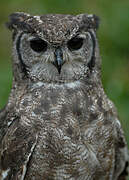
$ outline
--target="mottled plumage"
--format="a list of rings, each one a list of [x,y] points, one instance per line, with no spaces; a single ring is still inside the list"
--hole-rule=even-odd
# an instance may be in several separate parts
[[[98,180],[125,180],[127,175],[128,157],[127,146],[118,116],[115,108],[112,102],[106,96],[101,83],[101,62],[96,34],[99,23],[98,17],[94,15],[83,14],[75,16],[69,15],[49,14],[51,15],[34,16],[24,13],[15,13],[10,16],[9,22],[7,24],[8,28],[13,31],[13,83],[12,88],[7,105],[0,113],[0,180]]]

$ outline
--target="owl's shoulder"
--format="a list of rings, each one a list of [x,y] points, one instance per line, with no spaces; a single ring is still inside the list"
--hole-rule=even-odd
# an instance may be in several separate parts
[[[8,124],[8,127],[4,133],[4,135],[2,139],[2,143],[0,149],[0,179],[3,178],[10,178],[11,180],[16,178],[17,177],[21,177],[23,180],[26,173],[27,167],[27,163],[28,163],[36,145],[37,141],[37,135],[33,130],[22,126],[19,122],[19,118],[18,118],[14,120],[13,121],[10,126]],[[13,168],[13,172],[12,170]]]
[[[6,110],[6,107],[4,107],[4,108],[0,110],[0,143],[6,131],[8,125],[7,124],[7,118],[8,114]]]

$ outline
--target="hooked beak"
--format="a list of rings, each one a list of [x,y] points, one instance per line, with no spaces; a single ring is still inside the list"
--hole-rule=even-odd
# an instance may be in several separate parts
[[[63,53],[60,47],[58,47],[55,51],[54,56],[55,54],[55,61],[53,63],[57,69],[59,74],[61,73],[61,68],[64,63],[63,60]]]

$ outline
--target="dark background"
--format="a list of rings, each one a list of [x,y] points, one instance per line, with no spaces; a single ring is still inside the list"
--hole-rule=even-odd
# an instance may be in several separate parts
[[[101,20],[100,29],[99,27],[98,36],[102,61],[102,79],[105,91],[109,97],[115,104],[118,110],[120,119],[125,132],[126,137],[129,146],[129,0],[110,0],[106,1],[102,0],[43,0],[0,0],[0,63],[0,109],[6,104],[10,90],[11,86],[12,79],[11,66],[11,33],[5,28],[4,23],[7,22],[9,14],[16,11],[22,11],[30,13],[34,15],[49,13],[66,13],[71,14],[88,13],[92,13],[100,16]]]

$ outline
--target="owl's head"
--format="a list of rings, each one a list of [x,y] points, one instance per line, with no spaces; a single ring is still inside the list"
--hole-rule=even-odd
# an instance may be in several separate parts
[[[82,14],[76,16],[70,15],[51,14],[47,15],[35,16],[31,16],[30,14],[22,13],[14,13],[10,15],[9,21],[7,24],[8,28],[13,31],[13,64],[14,78],[27,79],[37,82],[37,81],[48,82],[60,83],[71,82],[86,78],[92,73],[95,67],[99,66],[98,55],[98,47],[96,37],[96,30],[99,24],[99,20],[97,16],[94,15]]]

